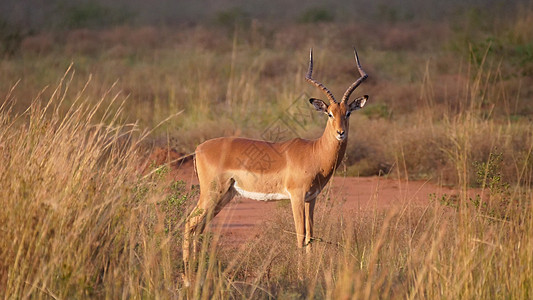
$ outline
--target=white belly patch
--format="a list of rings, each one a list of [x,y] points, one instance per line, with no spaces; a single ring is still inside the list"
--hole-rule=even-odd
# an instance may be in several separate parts
[[[266,201],[273,200],[277,200],[290,199],[290,196],[282,193],[269,193],[253,192],[244,190],[237,185],[237,182],[235,182],[234,185],[235,190],[242,196],[248,198],[256,200]]]

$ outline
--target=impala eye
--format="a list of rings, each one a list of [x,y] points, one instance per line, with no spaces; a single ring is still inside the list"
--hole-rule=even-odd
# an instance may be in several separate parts
[[[333,118],[333,115],[329,112],[328,111],[328,116],[329,118]]]
[[[346,114],[346,118],[347,118],[351,115],[351,111],[348,111]]]

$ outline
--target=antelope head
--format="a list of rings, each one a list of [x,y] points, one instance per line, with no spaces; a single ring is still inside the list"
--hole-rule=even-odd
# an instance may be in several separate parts
[[[314,106],[316,110],[325,113],[328,117],[328,124],[327,126],[338,141],[342,142],[346,139],[348,132],[349,117],[352,111],[358,110],[364,106],[369,97],[366,95],[362,96],[350,101],[349,98],[352,93],[368,76],[361,67],[357,52],[354,47],[354,54],[357,67],[361,76],[347,89],[342,98],[341,102],[337,102],[331,92],[322,84],[312,78],[313,64],[313,53],[311,48],[310,53],[310,59],[308,72],[306,76],[306,80],[324,92],[329,102],[329,106],[325,101],[314,98],[309,99],[310,103]]]

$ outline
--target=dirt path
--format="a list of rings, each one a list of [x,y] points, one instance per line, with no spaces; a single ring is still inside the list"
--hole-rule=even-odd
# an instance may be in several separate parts
[[[427,182],[419,181],[402,181],[377,177],[333,177],[330,183],[330,188],[321,193],[329,192],[332,200],[345,201],[342,207],[346,214],[363,213],[376,209],[387,209],[395,207],[402,207],[408,203],[414,205],[427,206],[432,193],[439,195],[446,193],[451,194],[453,190]],[[220,230],[221,240],[232,244],[241,243],[253,237],[258,233],[260,224],[272,217],[273,213],[277,208],[279,202],[273,201],[268,202],[252,200],[237,196],[214,218],[210,225],[211,230]],[[194,170],[192,161],[189,160],[178,165],[173,165],[171,175],[174,180],[183,180],[189,185],[198,183]],[[159,153],[157,161],[163,162],[172,160],[181,156],[177,153],[163,154]]]
[[[417,206],[428,206],[431,193],[439,194],[454,192],[450,189],[440,187],[426,182],[418,181],[405,182],[377,177],[365,177],[361,178],[349,177],[334,177],[329,191],[329,195],[333,201],[344,201],[343,208],[345,215],[354,215],[358,213],[366,213],[376,209],[386,209],[395,207],[402,208],[408,203]],[[261,223],[268,220],[278,206],[278,202],[273,201],[269,202],[252,200],[238,196],[227,205],[213,220],[211,226],[212,230],[220,230],[222,239],[230,243],[240,243],[254,237],[257,233]]]

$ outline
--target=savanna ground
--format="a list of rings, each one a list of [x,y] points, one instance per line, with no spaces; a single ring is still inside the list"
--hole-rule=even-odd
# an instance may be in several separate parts
[[[339,22],[324,8],[306,11],[297,21],[272,22],[248,17],[242,10],[222,11],[212,23],[171,26],[111,25],[101,28],[39,31],[17,37],[3,33],[0,92],[3,96],[0,112],[0,296],[4,298],[334,298],[497,298],[528,299],[533,295],[533,209],[531,205],[533,174],[533,105],[533,11],[530,5],[519,5],[512,14],[498,15],[472,9],[452,20],[420,20],[384,10],[385,22],[356,21]],[[173,148],[184,154],[192,152],[199,142],[225,134],[279,140],[289,135],[312,138],[321,134],[325,120],[306,106],[308,96],[322,96],[304,80],[310,46],[315,50],[315,77],[338,95],[357,77],[352,50],[355,45],[369,78],[355,93],[371,95],[367,107],[351,116],[348,151],[337,178],[356,176],[379,176],[403,182],[426,180],[436,187],[451,187],[452,193],[427,193],[425,204],[405,202],[390,209],[371,209],[347,215],[341,213],[342,200],[329,190],[322,193],[316,208],[316,233],[320,238],[308,259],[296,248],[293,236],[283,232],[293,230],[291,214],[285,202],[280,202],[259,233],[236,250],[225,252],[214,232],[203,234],[195,284],[186,290],[181,281],[181,244],[183,220],[197,198],[197,187],[175,175],[177,164],[153,159],[153,147]],[[282,118],[288,126],[283,136],[268,130]]]

